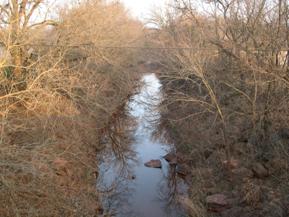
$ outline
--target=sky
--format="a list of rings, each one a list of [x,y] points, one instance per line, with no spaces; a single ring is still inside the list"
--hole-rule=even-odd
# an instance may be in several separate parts
[[[130,11],[133,16],[138,18],[142,20],[143,21],[145,21],[150,18],[151,12],[159,9],[164,7],[170,0],[118,0],[123,3],[128,10]],[[60,3],[60,5],[63,5],[69,2],[73,2],[73,0],[48,0],[48,1]]]
[[[127,9],[129,9],[132,15],[144,21],[150,17],[151,13],[151,11],[157,10],[164,7],[168,1],[169,0],[121,0],[119,1],[123,2]]]

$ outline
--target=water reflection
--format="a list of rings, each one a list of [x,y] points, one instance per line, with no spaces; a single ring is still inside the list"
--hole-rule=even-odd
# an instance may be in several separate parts
[[[136,94],[128,104],[127,109],[128,116],[121,118],[113,123],[106,134],[108,144],[108,148],[104,150],[100,157],[100,175],[98,179],[98,188],[102,193],[102,201],[105,209],[112,215],[122,217],[155,217],[170,216],[175,217],[185,216],[184,211],[180,208],[176,202],[178,195],[186,193],[186,186],[184,182],[177,177],[173,167],[170,167],[166,161],[162,158],[172,146],[163,142],[160,138],[152,138],[160,118],[158,107],[162,100],[161,89],[161,85],[157,77],[153,74],[148,74],[143,77],[143,86],[138,94]],[[152,159],[161,159],[163,167],[162,169],[154,169],[145,167],[144,163]]]

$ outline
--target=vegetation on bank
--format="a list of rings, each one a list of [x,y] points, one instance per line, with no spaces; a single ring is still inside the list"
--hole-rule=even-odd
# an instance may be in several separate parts
[[[289,64],[288,60],[289,30],[289,14],[288,1],[283,0],[273,1],[262,0],[242,1],[229,0],[203,1],[194,2],[189,0],[176,1],[162,16],[156,16],[154,21],[160,27],[151,34],[152,46],[163,47],[163,51],[152,52],[154,59],[158,59],[162,69],[160,76],[164,85],[165,99],[161,108],[165,127],[169,128],[169,133],[179,151],[187,156],[187,162],[190,166],[191,179],[190,206],[192,216],[222,216],[226,217],[239,216],[287,216],[289,211],[288,206],[289,202],[287,196],[289,192],[288,180],[289,128],[288,124],[289,120],[288,108],[289,104],[288,90],[289,86]],[[214,196],[221,207],[213,208],[207,203],[210,195]],[[225,196],[228,200],[228,207],[222,207],[221,201]],[[200,11],[200,4],[206,9]]]
[[[119,46],[137,46],[142,33],[142,25],[130,17],[120,3],[108,3],[99,0],[91,1],[81,1],[68,7],[50,14],[50,5],[45,1],[38,0],[32,1],[25,1],[11,0],[7,5],[0,4],[1,27],[0,31],[1,51],[0,102],[1,131],[0,150],[0,212],[2,216],[97,216],[101,211],[95,184],[97,174],[96,155],[98,150],[102,148],[99,142],[99,136],[113,115],[126,100],[133,91],[136,79],[134,68],[136,62],[137,51],[114,49]],[[47,9],[46,17],[37,16]],[[48,19],[57,15],[58,19]]]

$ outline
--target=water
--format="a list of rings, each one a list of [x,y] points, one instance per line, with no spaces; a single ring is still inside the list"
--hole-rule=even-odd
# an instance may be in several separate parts
[[[161,135],[155,136],[156,128],[160,118],[158,107],[162,100],[161,85],[155,74],[147,74],[142,77],[143,86],[139,93],[135,95],[127,105],[127,110],[128,116],[115,122],[111,128],[110,132],[107,133],[108,147],[100,156],[100,175],[98,179],[98,188],[102,193],[102,200],[105,210],[113,216],[124,217],[177,217],[186,216],[184,210],[179,206],[178,201],[179,196],[186,194],[186,186],[183,180],[179,178],[168,164],[162,157],[171,150],[174,149],[172,145],[165,142]],[[162,169],[148,168],[144,166],[144,163],[153,159],[160,159],[162,162]]]

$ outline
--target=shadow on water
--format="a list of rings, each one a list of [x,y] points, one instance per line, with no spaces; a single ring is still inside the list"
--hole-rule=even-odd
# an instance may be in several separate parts
[[[163,138],[154,136],[160,117],[158,106],[162,101],[161,85],[155,74],[148,74],[143,76],[143,85],[139,93],[134,96],[128,103],[126,107],[125,115],[113,123],[105,136],[107,147],[99,156],[100,166],[100,173],[97,184],[97,187],[102,194],[102,202],[105,210],[112,216],[125,217],[177,217],[186,216],[185,211],[178,205],[177,200],[180,195],[184,195],[187,191],[187,187],[184,181],[177,176],[173,168],[162,158],[168,151],[173,149],[173,145],[167,144]],[[160,159],[162,163],[162,169],[145,168],[144,163],[152,159]]]

